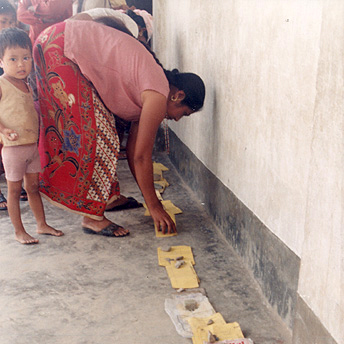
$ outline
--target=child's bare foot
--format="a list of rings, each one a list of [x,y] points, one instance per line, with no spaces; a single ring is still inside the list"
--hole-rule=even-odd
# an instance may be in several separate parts
[[[59,237],[64,235],[64,233],[62,231],[58,230],[55,229],[47,225],[39,228],[37,228],[37,233],[40,234],[50,235]]]
[[[27,233],[25,232],[18,234],[15,235],[15,239],[22,244],[36,244],[40,241],[38,239],[34,238]]]

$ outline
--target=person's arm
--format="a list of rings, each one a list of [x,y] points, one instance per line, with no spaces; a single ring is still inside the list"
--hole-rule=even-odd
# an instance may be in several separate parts
[[[70,17],[72,14],[72,0],[50,0],[46,1],[42,0],[36,1],[38,0],[33,0],[33,6],[34,12],[37,16],[46,17],[60,17],[64,16],[67,10],[70,12]]]
[[[32,8],[31,0],[22,0],[18,3],[17,15],[17,19],[21,22],[30,25],[38,24],[41,21],[35,16],[33,11],[28,8]]]
[[[127,145],[127,154],[129,166],[133,174],[142,193],[150,213],[156,226],[161,229],[163,233],[169,233],[176,232],[176,228],[174,222],[165,210],[156,195],[153,178],[153,172],[152,155],[156,134],[160,124],[164,118],[166,111],[166,97],[161,94],[154,91],[143,91],[142,96],[143,106],[139,122],[132,123]]]
[[[50,0],[46,1],[42,0],[24,0],[19,3],[17,12],[18,20],[30,25],[37,23],[53,23],[61,21],[68,18],[72,15],[72,0]],[[68,15],[65,14],[68,13]]]

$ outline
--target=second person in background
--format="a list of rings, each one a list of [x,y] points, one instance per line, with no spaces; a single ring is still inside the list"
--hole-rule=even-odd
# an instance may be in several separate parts
[[[19,21],[26,24],[30,25],[30,30],[29,35],[32,42],[33,43],[41,32],[46,28],[55,23],[61,22],[68,18],[72,16],[72,8],[73,0],[21,0],[18,5],[17,16]]]

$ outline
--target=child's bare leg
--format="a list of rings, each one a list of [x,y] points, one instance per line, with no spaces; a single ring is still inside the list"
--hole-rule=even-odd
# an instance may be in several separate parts
[[[24,179],[25,183],[25,187],[28,197],[29,204],[32,211],[35,217],[37,224],[37,234],[46,234],[56,236],[61,236],[65,234],[61,231],[53,228],[46,223],[44,209],[41,197],[39,193],[39,177],[38,173],[26,173]]]
[[[8,181],[7,180],[8,188],[7,203],[8,211],[10,218],[15,230],[15,239],[23,244],[34,244],[38,243],[38,239],[36,239],[31,236],[26,232],[22,223],[19,202],[22,184],[22,180],[16,182]]]

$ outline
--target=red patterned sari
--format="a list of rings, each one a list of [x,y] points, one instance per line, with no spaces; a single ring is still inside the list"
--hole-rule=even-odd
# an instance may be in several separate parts
[[[43,171],[41,175],[41,191],[43,195],[56,205],[98,220],[102,220],[106,204],[118,198],[120,193],[116,172],[119,149],[119,142],[113,115],[109,112],[99,97],[93,86],[81,73],[78,66],[64,56],[64,31],[65,23],[59,23],[43,31],[36,42],[34,49],[34,59],[36,67],[38,93],[41,112],[40,145],[39,143]]]

